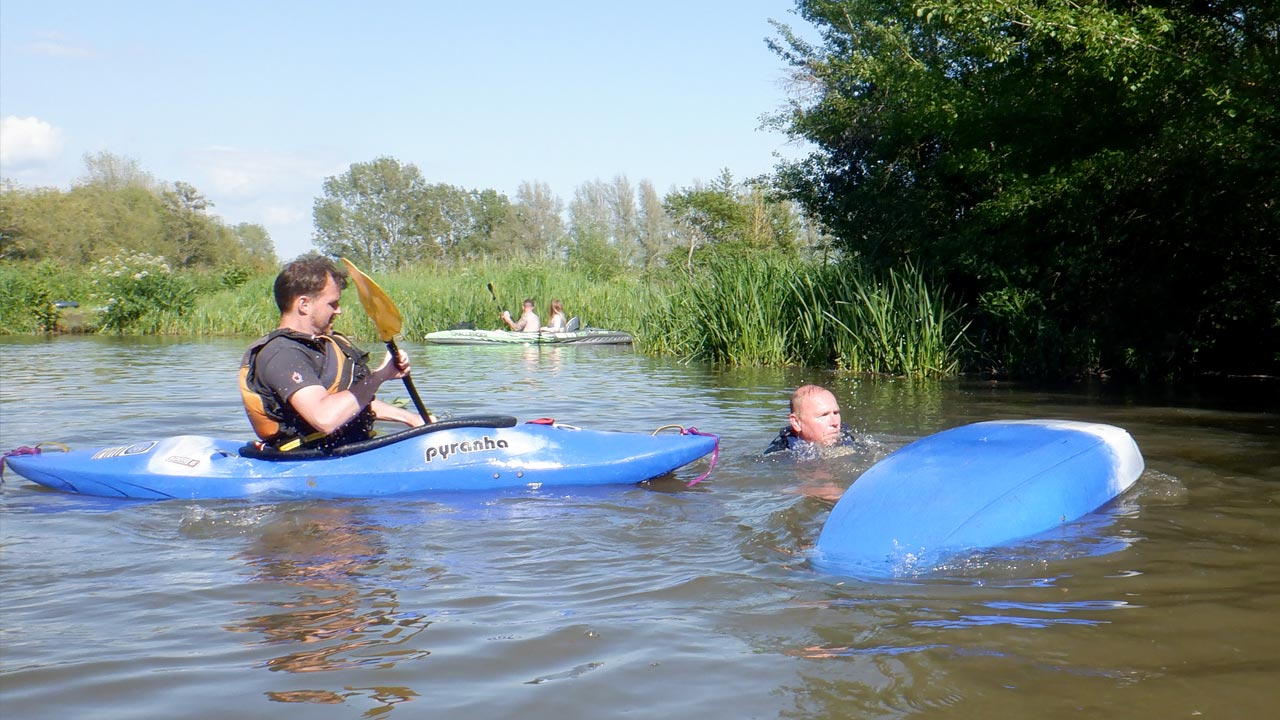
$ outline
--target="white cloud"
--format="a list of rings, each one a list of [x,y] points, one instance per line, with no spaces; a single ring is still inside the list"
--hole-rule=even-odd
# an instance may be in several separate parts
[[[7,116],[0,120],[0,165],[8,169],[18,169],[44,165],[58,159],[63,149],[62,131],[49,123],[34,117]]]
[[[296,225],[310,221],[309,207],[305,208],[297,206],[271,206],[263,209],[262,214],[263,221],[270,225]]]
[[[282,153],[256,153],[233,147],[211,146],[192,153],[194,165],[206,175],[210,183],[209,191],[220,196],[241,198],[266,197],[304,190],[309,193],[317,193],[325,176],[321,164],[307,157]]]
[[[96,55],[90,48],[75,44],[59,33],[38,33],[38,40],[24,44],[20,48],[27,53],[34,55],[63,59],[82,60],[90,60],[95,59]]]
[[[267,229],[281,258],[291,258],[310,250],[311,210],[315,197],[321,193],[324,178],[332,173],[333,160],[317,160],[314,155],[278,152],[255,152],[232,146],[209,146],[189,153],[193,170],[192,180],[230,222],[253,222],[261,224]]]

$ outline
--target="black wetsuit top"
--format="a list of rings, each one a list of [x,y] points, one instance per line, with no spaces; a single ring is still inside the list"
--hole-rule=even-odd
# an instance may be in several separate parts
[[[799,438],[789,424],[782,428],[769,446],[765,449],[763,454],[768,454],[785,451],[799,450],[809,447],[811,443]],[[840,439],[835,443],[835,447],[856,445],[860,443],[846,424],[841,423]]]

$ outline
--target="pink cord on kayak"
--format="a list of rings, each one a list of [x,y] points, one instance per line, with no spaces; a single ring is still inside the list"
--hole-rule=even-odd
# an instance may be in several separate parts
[[[693,427],[681,430],[681,435],[696,435],[714,438],[715,443],[710,460],[710,465],[707,471],[700,476],[687,483],[687,487],[691,487],[702,481],[711,473],[715,466],[718,457],[719,447],[719,437],[714,434],[702,432]]]
[[[0,453],[0,481],[3,480],[6,459],[11,456],[34,455],[42,453],[44,446],[49,445],[56,446],[62,451],[68,451],[67,446],[54,442],[39,443],[34,446],[21,446],[12,450]]]

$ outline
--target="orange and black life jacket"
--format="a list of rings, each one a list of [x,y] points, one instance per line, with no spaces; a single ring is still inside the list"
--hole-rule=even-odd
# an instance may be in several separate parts
[[[342,334],[311,336],[287,329],[277,329],[255,341],[243,355],[239,376],[241,393],[246,412],[255,432],[263,441],[280,449],[321,446],[332,447],[370,437],[375,419],[371,407],[367,406],[352,420],[328,435],[313,428],[286,402],[256,377],[255,367],[260,351],[271,342],[295,342],[322,357],[318,375],[330,394],[347,389],[370,374],[367,362],[368,354],[356,347]]]

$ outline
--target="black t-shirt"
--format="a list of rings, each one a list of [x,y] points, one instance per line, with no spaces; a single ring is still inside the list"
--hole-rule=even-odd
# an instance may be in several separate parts
[[[295,437],[305,438],[316,434],[317,430],[298,414],[289,402],[294,393],[303,388],[318,385],[330,392],[337,392],[347,389],[370,373],[367,363],[368,354],[352,345],[344,336],[335,333],[331,336],[309,336],[289,331],[277,331],[249,351],[250,372],[247,383],[252,390],[263,398],[264,412],[282,425],[278,441]],[[367,405],[357,416],[332,433],[306,444],[331,447],[369,438],[375,418],[372,409]]]

